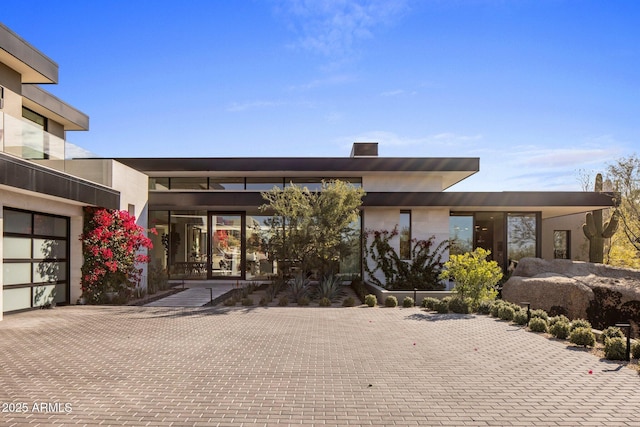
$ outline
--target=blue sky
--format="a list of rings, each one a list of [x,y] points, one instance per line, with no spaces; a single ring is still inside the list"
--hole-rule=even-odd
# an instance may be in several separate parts
[[[49,1],[33,0],[27,10],[19,1],[2,4],[1,21],[60,65],[59,84],[45,89],[91,116],[90,132],[70,132],[67,140],[103,157],[153,157],[348,156],[353,141],[378,141],[381,157],[480,157],[480,172],[450,190],[581,190],[577,171],[599,171],[616,159],[636,152],[640,142],[640,1],[489,0],[405,0],[331,1],[327,0],[149,1]]]

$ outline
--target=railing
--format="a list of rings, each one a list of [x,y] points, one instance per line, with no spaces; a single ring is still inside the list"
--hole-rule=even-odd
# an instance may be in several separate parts
[[[56,164],[64,161],[65,157],[65,140],[47,132],[37,126],[25,121],[0,112],[0,141],[3,152],[28,160],[52,160],[51,165],[46,165],[59,170],[61,165],[55,166]]]

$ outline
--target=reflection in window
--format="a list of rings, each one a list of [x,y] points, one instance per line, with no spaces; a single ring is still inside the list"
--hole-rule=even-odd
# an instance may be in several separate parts
[[[459,255],[473,251],[473,227],[474,219],[472,215],[456,215],[450,217],[449,231],[450,245],[450,250],[449,248],[450,255]]]
[[[172,177],[170,180],[170,190],[203,190],[208,189],[207,178],[205,177]]]
[[[402,260],[411,260],[411,211],[401,211],[400,214],[399,226],[400,240],[400,251],[399,255]]]
[[[270,228],[267,224],[267,220],[272,217],[259,215],[246,215],[246,279],[267,279],[277,273],[277,262],[273,258],[273,254],[269,253]]]
[[[240,191],[244,190],[244,178],[228,178],[211,177],[209,180],[209,189],[212,190],[235,191]]]
[[[242,215],[211,215],[212,241],[211,267],[213,276],[225,276],[240,277],[242,272],[241,267],[242,260],[241,258],[242,248]]]
[[[170,227],[168,236],[162,233],[162,243],[169,256],[170,274],[172,278],[205,278],[207,271],[207,211],[170,211]]]
[[[536,251],[537,222],[535,213],[519,213],[515,214],[511,213],[507,215],[507,229],[508,255],[509,261],[518,261],[522,258],[527,257],[536,257]]]
[[[554,249],[554,259],[570,259],[570,230],[555,230],[553,235]]]
[[[283,189],[284,185],[283,179],[273,178],[252,178],[246,178],[246,189],[252,191],[270,191],[275,187]]]

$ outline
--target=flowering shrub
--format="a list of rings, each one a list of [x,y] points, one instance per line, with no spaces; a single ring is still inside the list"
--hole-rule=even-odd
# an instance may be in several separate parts
[[[149,262],[149,256],[139,253],[143,249],[149,249],[153,247],[151,241],[145,234],[145,230],[135,223],[135,217],[124,211],[108,210],[103,208],[85,207],[85,216],[83,232],[80,238],[82,242],[84,261],[82,268],[81,284],[83,295],[89,303],[101,303],[106,302],[106,292],[115,292],[128,296],[140,281],[142,270],[137,264]],[[149,231],[157,234],[154,228]]]
[[[439,290],[444,289],[444,285],[440,283],[438,277],[443,265],[442,260],[443,252],[448,249],[449,241],[444,241],[435,246],[435,235],[425,240],[411,239],[412,247],[410,253],[410,260],[403,260],[389,241],[399,234],[397,225],[392,231],[365,230],[363,247],[364,253],[364,269],[368,274],[370,281],[379,286],[388,290],[401,289]],[[375,276],[378,271],[382,272],[385,278],[384,283]],[[368,266],[371,260],[374,267]]]

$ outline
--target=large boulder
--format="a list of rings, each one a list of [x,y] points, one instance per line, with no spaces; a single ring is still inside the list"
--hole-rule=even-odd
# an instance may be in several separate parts
[[[553,314],[564,314],[571,318],[588,318],[595,328],[604,328],[618,322],[631,321],[637,334],[640,321],[640,270],[627,269],[592,263],[567,260],[556,260],[548,261],[537,258],[524,258],[519,263],[509,279],[503,286],[502,296],[505,300],[516,303],[530,302],[533,310],[539,308]]]

